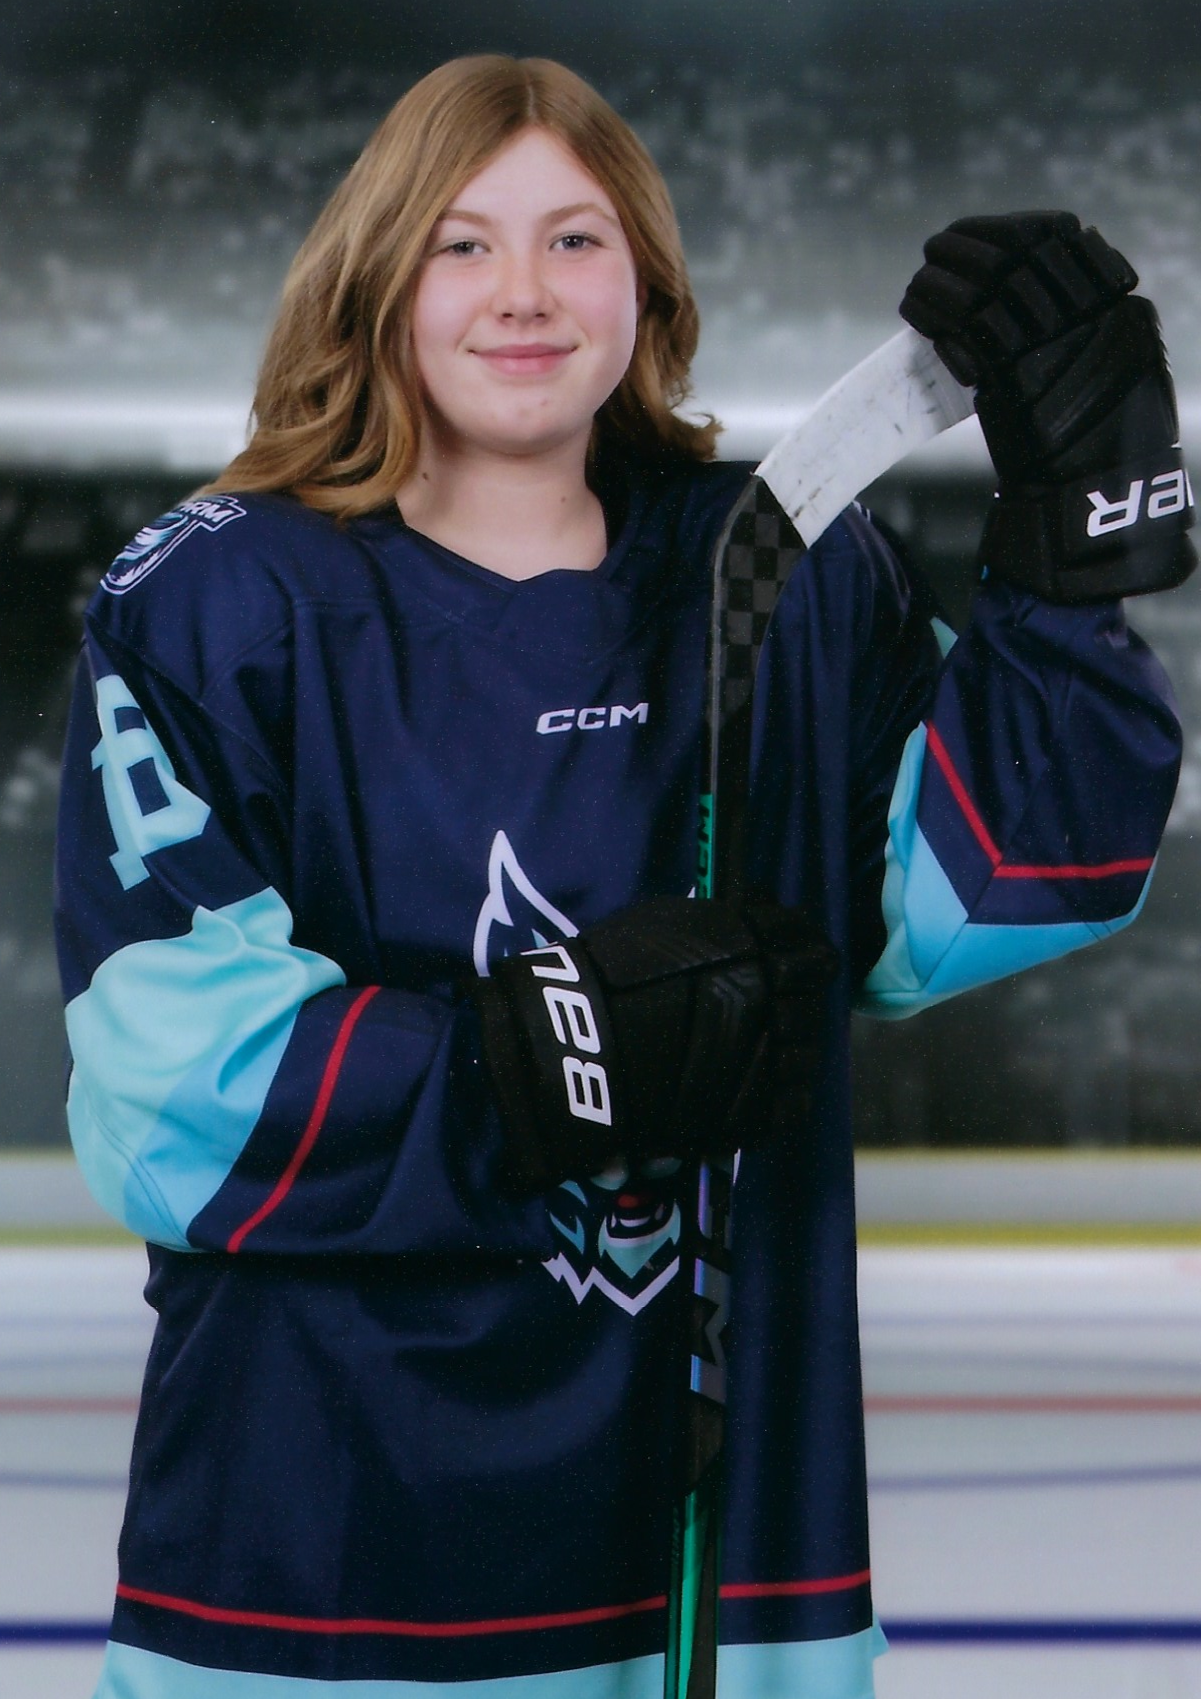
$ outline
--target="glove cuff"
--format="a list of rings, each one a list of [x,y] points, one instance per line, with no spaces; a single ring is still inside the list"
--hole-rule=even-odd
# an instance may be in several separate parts
[[[613,1154],[616,1117],[610,1066],[615,1052],[604,993],[583,943],[573,940],[507,958],[471,988],[482,1019],[485,1057],[490,1069],[508,1145],[510,1167],[515,1183],[532,1190],[547,1189],[569,1174],[597,1172]]]
[[[480,1016],[484,1055],[504,1134],[506,1179],[519,1191],[537,1192],[555,1183],[547,1171],[546,1153],[539,1135],[539,1121],[533,1094],[528,1088],[534,1075],[525,1038],[506,994],[492,979],[474,981],[466,986]]]
[[[1178,444],[1157,453],[1103,472],[1056,485],[1001,485],[988,515],[980,548],[980,564],[995,575],[1058,604],[1078,604],[1173,588],[1185,580],[1197,564],[1196,552],[1185,534],[1195,518],[1191,486]]]

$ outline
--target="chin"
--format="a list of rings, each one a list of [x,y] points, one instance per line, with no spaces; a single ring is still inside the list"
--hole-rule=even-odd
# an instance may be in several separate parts
[[[512,424],[461,434],[460,440],[471,446],[491,453],[521,458],[560,453],[574,443],[580,443],[585,450],[592,431],[593,416],[589,415],[585,423],[578,420],[524,426]]]

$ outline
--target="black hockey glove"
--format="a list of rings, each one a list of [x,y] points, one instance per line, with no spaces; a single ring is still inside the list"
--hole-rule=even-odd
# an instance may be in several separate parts
[[[979,549],[981,564],[991,572],[1055,602],[1076,603],[1166,589],[1182,582],[1196,565],[1196,553],[1185,533],[1193,522],[1192,494],[1180,451],[1175,396],[1154,306],[1130,293],[1138,278],[1123,256],[1069,212],[1029,212],[958,220],[925,244],[926,263],[912,279],[900,306],[902,317],[927,338],[959,381],[977,388],[977,412],[1000,482]]]
[[[512,1179],[521,1189],[543,1190],[566,1178],[591,1178],[620,1157],[631,1166],[650,1157],[714,1157],[765,1142],[804,1115],[816,1061],[823,993],[836,968],[836,954],[823,936],[796,913],[771,904],[735,904],[663,897],[624,910],[567,941],[505,959],[472,987],[482,1017],[485,1053],[502,1115]]]

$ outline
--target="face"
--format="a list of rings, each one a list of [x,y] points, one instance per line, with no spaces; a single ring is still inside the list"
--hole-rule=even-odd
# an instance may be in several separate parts
[[[458,192],[435,230],[419,279],[412,314],[412,347],[435,431],[446,447],[512,455],[538,455],[573,445],[584,452],[595,413],[621,380],[633,352],[640,293],[633,259],[611,199],[568,150],[546,131],[530,128],[497,155]]]

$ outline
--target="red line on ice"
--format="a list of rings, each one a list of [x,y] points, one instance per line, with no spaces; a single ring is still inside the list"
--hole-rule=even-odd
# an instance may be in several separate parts
[[[864,1407],[868,1414],[946,1413],[963,1414],[1017,1413],[1086,1414],[1131,1413],[1189,1413],[1201,1411],[1201,1395],[1179,1394],[1122,1395],[1108,1394],[1050,1394],[978,1395],[933,1394],[929,1395],[873,1395],[865,1398]]]
[[[1201,1413],[1201,1395],[1180,1394],[1144,1395],[1083,1394],[989,1395],[932,1394],[928,1395],[875,1395],[865,1398],[865,1410],[878,1414],[943,1413],[973,1414],[1037,1412],[1083,1414],[1094,1413]],[[137,1397],[82,1397],[0,1396],[0,1416],[16,1414],[135,1414],[140,1406]]]
[[[140,1400],[136,1397],[99,1397],[41,1396],[25,1396],[0,1397],[0,1414],[78,1414],[137,1413]]]

